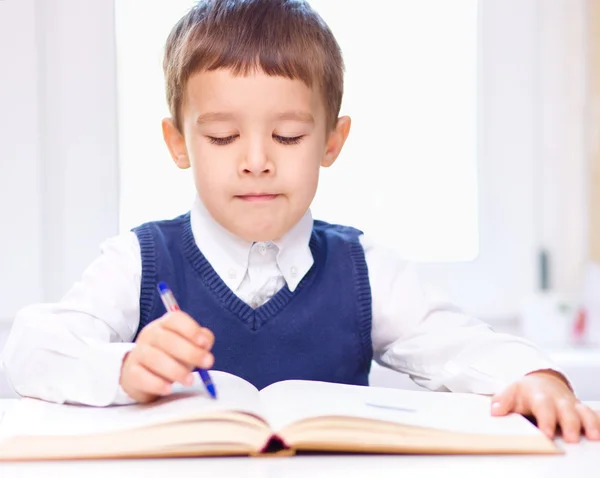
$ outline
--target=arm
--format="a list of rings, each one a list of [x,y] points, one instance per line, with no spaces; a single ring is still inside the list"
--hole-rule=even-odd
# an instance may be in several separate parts
[[[565,441],[577,442],[582,429],[589,440],[600,440],[600,416],[578,401],[565,377],[551,360],[530,342],[517,337],[493,332],[489,326],[463,313],[453,305],[435,298],[420,280],[414,267],[399,260],[393,253],[375,245],[363,237],[361,241],[364,248],[371,281],[373,312],[372,340],[376,360],[383,365],[410,375],[416,383],[432,390],[445,390],[495,395],[492,400],[492,414],[503,415],[513,412],[534,416],[540,429],[550,437],[554,436],[557,423],[561,427]]]
[[[58,303],[29,306],[20,311],[16,317],[1,358],[11,384],[19,395],[39,398],[60,403],[67,402],[99,406],[133,402],[118,385],[123,357],[133,347],[132,340],[139,324],[139,298],[141,263],[139,244],[135,234],[128,233],[112,239],[103,244],[100,256],[87,268],[82,277]]]
[[[361,236],[361,242],[364,248],[371,284],[373,308],[372,338],[375,360],[385,366],[410,375],[417,384],[432,390],[445,390],[486,394],[497,393],[509,384],[534,371],[545,369],[557,370],[556,365],[534,345],[521,338],[495,332],[486,324],[464,313],[455,306],[436,297],[419,278],[415,266],[402,261],[392,252]]]

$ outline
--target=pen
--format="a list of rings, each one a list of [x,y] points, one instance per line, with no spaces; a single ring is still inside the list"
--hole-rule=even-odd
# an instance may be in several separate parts
[[[180,310],[179,306],[172,292],[165,282],[159,282],[157,287],[162,301],[167,311],[176,311]],[[198,372],[207,390],[212,398],[216,398],[216,390],[209,374],[206,370],[198,368],[194,370]]]

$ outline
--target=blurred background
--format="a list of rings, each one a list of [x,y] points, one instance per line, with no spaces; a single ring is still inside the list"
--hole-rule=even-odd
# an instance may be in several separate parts
[[[419,263],[424,277],[465,309],[499,329],[528,337],[547,349],[569,375],[582,399],[600,400],[600,0],[371,0],[366,4],[360,0],[314,0],[310,2],[330,25],[344,52],[347,74],[342,113],[353,117],[352,133],[336,166],[324,171],[312,214],[321,219],[355,225],[405,257]],[[99,243],[144,221],[171,217],[188,210],[195,195],[191,178],[173,165],[162,142],[160,121],[167,113],[161,64],[164,42],[172,26],[192,4],[193,0],[0,0],[0,350],[16,312],[28,303],[58,301],[98,252]],[[404,378],[375,367],[374,382],[405,385]]]

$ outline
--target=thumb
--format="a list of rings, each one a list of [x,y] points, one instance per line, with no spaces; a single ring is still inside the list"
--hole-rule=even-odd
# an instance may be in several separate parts
[[[491,413],[495,416],[503,416],[509,413],[514,410],[517,392],[517,384],[515,383],[508,387],[500,393],[495,395],[492,399]]]

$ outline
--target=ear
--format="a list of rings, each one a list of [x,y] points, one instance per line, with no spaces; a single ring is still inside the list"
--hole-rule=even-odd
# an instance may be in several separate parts
[[[341,151],[349,134],[351,123],[351,118],[347,115],[342,117],[338,118],[335,128],[329,134],[326,147],[325,155],[321,163],[321,166],[326,167],[330,167],[335,162]]]
[[[162,127],[163,137],[172,158],[176,165],[181,169],[188,169],[190,166],[190,162],[186,146],[184,137],[176,126],[172,118],[166,118],[162,120]]]

